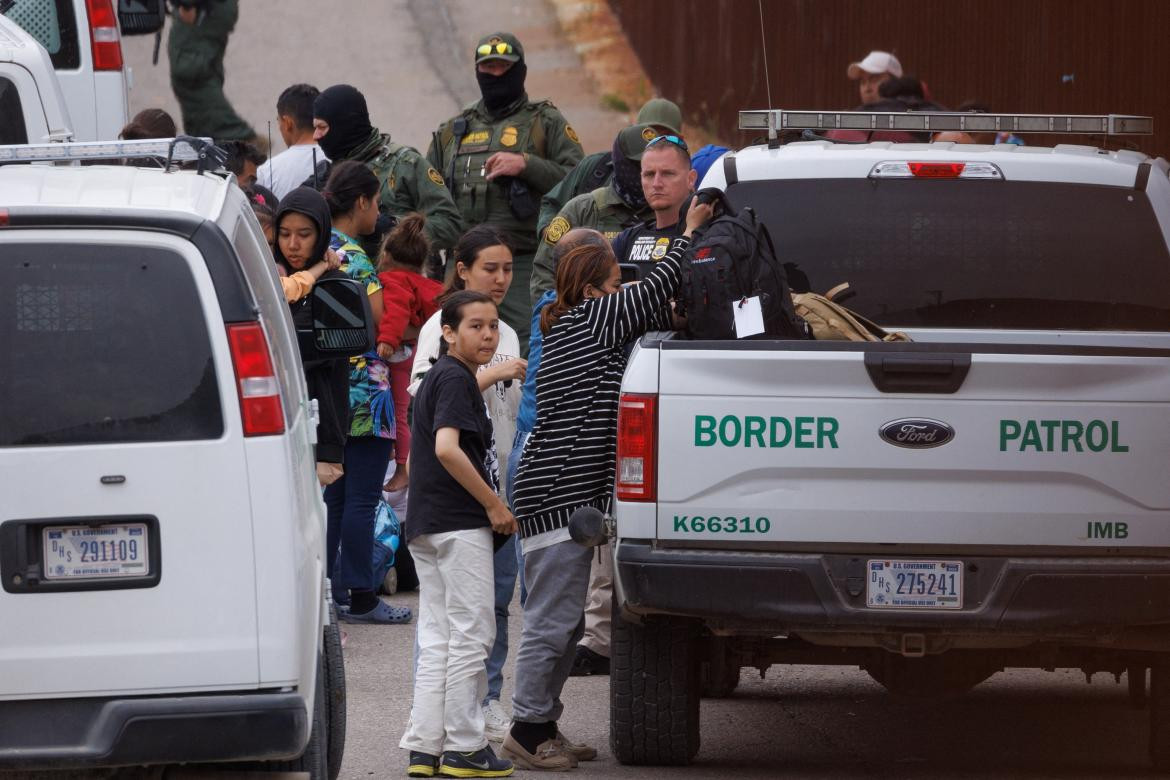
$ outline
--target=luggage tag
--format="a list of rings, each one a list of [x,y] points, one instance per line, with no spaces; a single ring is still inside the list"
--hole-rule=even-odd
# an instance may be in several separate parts
[[[765,331],[761,300],[759,296],[745,297],[730,303],[733,311],[734,322],[737,338],[745,338],[764,333]]]

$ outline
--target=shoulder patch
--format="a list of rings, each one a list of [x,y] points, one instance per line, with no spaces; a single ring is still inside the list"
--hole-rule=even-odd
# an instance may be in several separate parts
[[[571,125],[565,124],[565,134],[570,140],[579,145],[582,145],[579,137]]]
[[[396,176],[392,171],[387,178],[387,187],[390,191],[396,189]]]
[[[546,229],[544,237],[545,242],[550,245],[556,245],[561,239],[571,228],[571,226],[567,219],[561,216],[556,216]]]
[[[446,186],[443,178],[435,168],[428,166],[427,176],[431,181],[440,186]]]

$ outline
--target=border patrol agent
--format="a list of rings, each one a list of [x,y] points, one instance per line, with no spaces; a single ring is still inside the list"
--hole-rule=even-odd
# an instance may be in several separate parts
[[[542,198],[537,228],[538,236],[543,237],[546,228],[569,201],[578,196],[608,185],[613,173],[613,154],[610,149],[588,155],[559,183]],[[682,118],[680,109],[675,103],[664,98],[655,98],[646,102],[639,111],[635,125],[652,125],[659,135],[681,135]]]
[[[529,282],[537,242],[536,223],[541,196],[554,186],[584,157],[579,138],[563,116],[549,100],[531,101],[523,88],[527,71],[522,45],[514,35],[502,31],[481,38],[475,50],[476,77],[483,97],[440,126],[433,138],[427,157],[442,174],[467,227],[486,223],[506,235],[513,247],[514,279],[501,308],[501,317],[516,330],[526,353],[531,317]]]
[[[426,231],[436,249],[452,249],[462,232],[462,220],[438,171],[414,148],[396,143],[370,123],[366,101],[361,92],[352,86],[341,83],[324,90],[314,101],[314,139],[333,164],[350,159],[364,162],[377,177],[381,185],[379,209],[385,216],[398,217],[417,211],[426,216]],[[325,172],[319,163],[318,186],[324,186]]]
[[[610,183],[572,198],[546,228],[535,257],[530,288],[533,300],[538,300],[545,292],[555,289],[556,273],[553,250],[565,234],[576,228],[589,228],[599,231],[611,242],[625,229],[649,219],[653,214],[643,195],[640,179],[640,162],[648,142],[659,134],[653,125],[641,124],[625,128],[618,133],[611,152]]]
[[[252,127],[238,115],[227,99],[223,90],[225,81],[224,60],[228,39],[238,19],[238,0],[175,0],[168,45],[171,85],[180,106],[184,130],[188,135],[212,138],[216,140],[258,140]]]

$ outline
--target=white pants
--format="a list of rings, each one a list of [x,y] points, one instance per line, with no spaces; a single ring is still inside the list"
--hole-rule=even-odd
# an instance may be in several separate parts
[[[420,582],[417,633],[419,652],[410,720],[399,747],[438,756],[445,751],[474,752],[487,746],[481,704],[487,690],[485,662],[495,637],[493,543],[489,528],[417,536],[409,544]]]

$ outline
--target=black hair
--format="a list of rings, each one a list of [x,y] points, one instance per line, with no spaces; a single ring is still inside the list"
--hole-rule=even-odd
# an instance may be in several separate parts
[[[331,215],[335,217],[349,213],[354,207],[359,197],[374,198],[379,192],[380,184],[378,179],[365,164],[354,160],[346,160],[333,166],[322,193],[329,205]]]
[[[388,270],[392,263],[416,269],[420,272],[431,252],[431,243],[425,233],[426,217],[422,213],[414,212],[400,219],[383,241],[380,254],[379,271]]]
[[[478,225],[465,232],[460,238],[453,251],[451,267],[452,276],[442,294],[436,300],[443,306],[447,299],[456,293],[465,290],[466,284],[456,271],[459,262],[470,270],[482,250],[496,246],[503,246],[512,251],[512,245],[502,233],[487,225]]]
[[[463,309],[470,304],[479,303],[487,303],[496,305],[489,295],[475,291],[467,290],[460,290],[453,293],[443,301],[440,313],[440,326],[447,326],[456,331],[463,320]],[[448,347],[446,340],[440,335],[439,357],[448,353]]]
[[[238,176],[243,173],[244,164],[247,160],[258,167],[267,161],[267,156],[260,151],[255,145],[249,142],[237,140],[217,141],[217,145],[229,154],[225,164],[225,168]]]
[[[178,133],[175,121],[165,110],[158,108],[150,108],[141,111],[133,117],[129,123],[119,132],[119,138],[126,140],[140,140],[145,139],[174,138]]]
[[[886,98],[899,98],[924,101],[925,97],[923,86],[917,78],[910,76],[905,76],[888,79],[879,86],[879,96]]]
[[[293,120],[297,129],[303,132],[307,132],[313,130],[313,104],[320,92],[316,87],[308,84],[299,83],[286,88],[279,96],[276,106],[278,116],[288,116]]]

